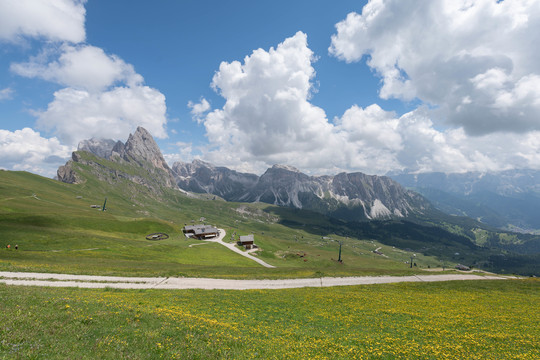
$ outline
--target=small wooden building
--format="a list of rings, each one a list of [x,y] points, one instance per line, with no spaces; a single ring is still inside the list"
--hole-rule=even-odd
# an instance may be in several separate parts
[[[212,226],[208,225],[197,224],[199,225],[189,225],[184,227],[183,232],[184,234],[189,235],[198,239],[204,239],[217,237],[219,233],[217,228]]]
[[[240,246],[245,246],[243,247],[247,250],[258,247],[254,244],[254,236],[253,234],[249,234],[251,235],[240,236],[239,241],[236,243]]]

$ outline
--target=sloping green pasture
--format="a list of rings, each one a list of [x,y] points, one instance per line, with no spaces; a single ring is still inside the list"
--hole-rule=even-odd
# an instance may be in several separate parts
[[[247,278],[268,278],[359,275],[364,274],[406,274],[412,271],[404,262],[410,259],[411,253],[380,244],[376,241],[345,238],[326,232],[325,228],[331,229],[327,219],[317,214],[301,215],[291,210],[287,215],[295,220],[295,224],[303,223],[305,227],[288,227],[282,218],[283,211],[268,205],[227,203],[213,197],[194,198],[173,190],[166,190],[161,198],[148,193],[144,187],[120,182],[111,185],[97,181],[89,175],[87,183],[77,185],[67,184],[23,172],[0,171],[0,271],[27,271],[107,275],[174,276],[201,276]],[[217,244],[210,244],[185,238],[180,230],[185,224],[198,223],[203,216],[206,222],[227,230],[226,241],[232,241],[230,237],[235,231],[237,236],[253,233],[260,249],[258,256],[278,268],[268,269]],[[440,266],[436,259],[418,254],[416,260],[422,268]],[[170,239],[159,241],[145,240],[146,234],[163,231],[170,235]],[[339,240],[343,242],[342,254],[343,264],[338,263]],[[90,206],[101,205],[107,197],[107,212]],[[385,256],[373,253],[378,248]]]

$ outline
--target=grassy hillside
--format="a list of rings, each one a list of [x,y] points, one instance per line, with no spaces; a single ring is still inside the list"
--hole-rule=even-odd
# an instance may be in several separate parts
[[[540,297],[538,280],[520,280],[403,284],[278,290],[223,291],[184,290],[180,291],[47,288],[0,285],[0,358],[155,359],[265,359],[278,358],[303,359],[370,358],[391,359],[538,358],[539,321],[537,307]],[[343,223],[314,213],[260,204],[227,203],[211,196],[196,198],[168,189],[156,195],[143,186],[118,180],[110,184],[90,176],[85,183],[77,185],[66,184],[27,173],[0,171],[0,271],[30,271],[109,275],[168,276],[198,276],[228,278],[274,278],[390,274],[398,275],[424,271],[427,267],[450,266],[462,259],[452,257],[456,248],[463,249],[466,257],[486,256],[483,250],[462,234],[463,228],[444,228],[403,222]],[[258,256],[277,267],[269,270],[219,245],[186,239],[181,232],[183,225],[198,221],[202,216],[208,223],[224,228],[229,236],[253,233],[262,250]],[[167,232],[170,239],[150,242],[144,236],[154,232]],[[343,265],[337,262],[339,240],[343,243]],[[415,253],[418,266],[411,269],[405,262]],[[102,204],[107,196],[107,212],[90,206]],[[478,232],[478,236],[488,242],[488,233]]]
[[[46,288],[0,286],[0,358],[13,359],[45,358],[50,359],[158,359],[478,359],[540,359],[538,343],[540,336],[538,304],[540,300],[540,282],[532,279],[524,281],[519,280],[399,284],[279,290],[220,291],[186,290],[179,291]]]
[[[513,255],[505,250],[482,247],[472,241],[477,235],[463,226],[446,227],[403,221],[389,221],[349,223],[329,218],[312,212],[263,204],[227,203],[213,196],[191,196],[163,187],[159,193],[149,191],[147,187],[122,178],[99,180],[92,174],[93,168],[80,164],[79,172],[86,181],[81,184],[67,184],[24,172],[0,171],[0,270],[35,271],[109,275],[174,276],[201,276],[247,278],[270,278],[388,274],[404,274],[442,266],[450,268],[459,263],[507,273],[533,274],[538,272],[538,256]],[[218,245],[185,239],[181,231],[184,225],[200,222],[201,217],[208,223],[227,230],[226,240],[232,242],[231,235],[254,234],[256,243],[262,249],[256,254],[277,269],[267,269]],[[167,232],[171,238],[161,241],[147,241],[144,236],[155,232]],[[101,205],[107,197],[107,212],[90,206]],[[339,242],[341,242],[343,263],[338,263]],[[407,263],[412,257],[418,266],[412,269]],[[487,236],[479,231],[478,238]]]
[[[167,188],[161,197],[149,196],[146,189],[133,183],[125,184],[118,182],[111,185],[91,177],[85,183],[77,185],[66,184],[24,172],[0,171],[0,270],[59,272],[110,275],[125,275],[204,276],[246,278],[307,277],[326,275],[332,276],[374,274],[406,274],[419,269],[411,269],[404,262],[410,259],[411,253],[385,245],[370,238],[355,238],[337,235],[333,230],[339,230],[327,218],[309,213],[283,214],[282,209],[267,205],[227,203],[219,200],[193,198]],[[261,248],[258,256],[278,268],[266,269],[248,259],[235,254],[222,246],[186,239],[180,231],[184,225],[199,221],[202,216],[207,223],[226,229],[228,242],[235,231],[239,235],[254,233],[256,242]],[[417,254],[416,262],[423,268],[441,266],[436,258]],[[154,232],[167,232],[171,238],[161,241],[147,241],[144,236]],[[337,262],[339,245],[337,241],[342,241],[343,265]],[[107,196],[107,212],[90,206],[102,204]],[[299,226],[289,226],[288,222],[298,221]],[[385,256],[373,253],[378,248]],[[15,243],[20,248],[14,251]],[[8,243],[12,249],[5,249]]]

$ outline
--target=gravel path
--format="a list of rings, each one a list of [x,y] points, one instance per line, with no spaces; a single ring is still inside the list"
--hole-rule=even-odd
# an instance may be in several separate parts
[[[267,280],[235,280],[225,279],[160,277],[156,278],[140,277],[123,277],[101,276],[77,275],[40,273],[0,272],[0,283],[11,285],[93,288],[153,289],[214,289],[235,290],[258,289],[282,289],[291,288],[314,287],[346,286],[406,282],[426,282],[468,280],[494,280],[515,279],[515,277],[497,275],[455,274],[431,275],[422,275],[395,277],[391,276],[353,277],[332,278],[328,277],[318,278]]]

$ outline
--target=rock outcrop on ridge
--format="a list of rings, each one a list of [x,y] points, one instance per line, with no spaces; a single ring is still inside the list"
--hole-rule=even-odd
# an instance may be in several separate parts
[[[217,195],[228,201],[259,202],[311,210],[347,220],[358,220],[407,217],[414,214],[422,214],[432,206],[421,196],[405,189],[395,181],[383,176],[372,176],[361,173],[343,173],[333,176],[309,176],[290,166],[275,165],[259,177],[252,174],[241,173],[222,167],[216,167],[204,162],[196,160],[189,164],[177,162],[173,166],[179,188],[189,191]]]
[[[120,141],[91,139],[82,141],[79,145],[77,151],[72,153],[72,159],[58,169],[57,174],[59,180],[68,183],[80,183],[85,181],[75,169],[75,164],[86,165],[90,172],[99,179],[111,183],[126,180],[146,186],[154,193],[159,193],[162,187],[171,188],[177,188],[176,181],[159,148],[152,136],[145,128],[138,127],[134,134],[130,134],[125,144]]]
[[[224,167],[217,167],[200,160],[195,160],[191,163],[174,162],[172,169],[175,175],[178,186],[182,189],[198,193],[207,193],[219,196],[229,201],[236,201],[241,198],[247,193],[256,185],[259,178],[256,174],[241,173]]]

